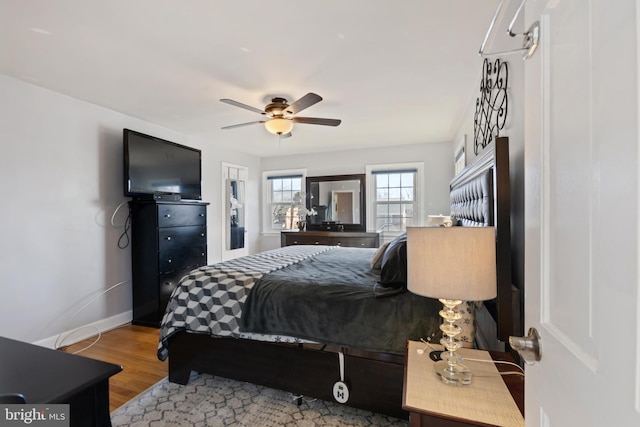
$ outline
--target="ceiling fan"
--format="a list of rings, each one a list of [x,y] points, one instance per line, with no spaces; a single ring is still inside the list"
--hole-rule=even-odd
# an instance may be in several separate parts
[[[286,137],[291,136],[291,132],[294,123],[309,124],[331,126],[338,126],[342,120],[335,119],[304,117],[295,116],[300,112],[309,107],[321,101],[322,97],[314,93],[309,93],[288,105],[286,98],[276,97],[272,98],[271,103],[267,104],[263,110],[229,99],[221,99],[219,101],[235,106],[249,110],[268,117],[267,119],[222,127],[222,129],[229,129],[261,123],[265,123],[265,127],[270,133]]]

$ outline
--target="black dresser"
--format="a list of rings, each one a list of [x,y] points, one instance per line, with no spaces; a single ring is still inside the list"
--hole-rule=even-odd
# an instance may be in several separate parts
[[[131,201],[129,204],[131,217],[133,312],[133,323],[139,325],[159,327],[170,296],[181,278],[193,269],[206,264],[207,260],[206,203],[147,201]]]

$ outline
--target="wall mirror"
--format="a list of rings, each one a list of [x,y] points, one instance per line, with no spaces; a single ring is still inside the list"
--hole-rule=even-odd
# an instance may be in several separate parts
[[[318,214],[307,217],[307,230],[355,231],[366,231],[365,174],[353,174],[351,175],[337,175],[310,177],[306,177],[306,204],[308,209],[312,209]]]
[[[223,220],[223,231],[224,235],[222,253],[224,259],[234,258],[246,254],[247,250],[245,243],[246,200],[245,193],[245,185],[247,178],[248,170],[241,166],[223,163],[222,167],[223,199],[223,212],[222,216]]]

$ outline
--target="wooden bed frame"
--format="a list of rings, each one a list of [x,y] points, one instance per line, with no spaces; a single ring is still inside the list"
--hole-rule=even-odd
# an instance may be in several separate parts
[[[345,381],[349,387],[350,396],[346,405],[408,420],[408,413],[402,409],[402,400],[404,369],[404,356],[381,353],[374,353],[314,344],[286,344],[217,337],[187,332],[178,332],[169,339],[169,381],[186,385],[192,371],[210,374],[284,390],[295,394],[333,401],[333,386],[340,378],[338,353],[344,353]],[[488,306],[498,325],[498,339],[504,340],[515,330],[511,280],[509,200],[509,158],[507,138],[497,138],[493,147],[485,151],[467,166],[451,183],[451,191],[471,182],[486,171],[492,171],[493,195],[489,205],[495,221],[496,233],[498,281],[498,298]]]

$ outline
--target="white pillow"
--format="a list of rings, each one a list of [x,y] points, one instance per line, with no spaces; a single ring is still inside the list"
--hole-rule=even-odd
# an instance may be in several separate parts
[[[371,261],[371,268],[374,269],[380,269],[382,264],[383,255],[384,255],[386,249],[390,242],[386,242],[381,245],[377,250],[374,255]]]

